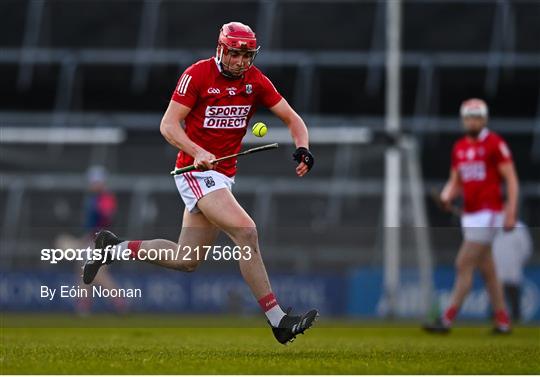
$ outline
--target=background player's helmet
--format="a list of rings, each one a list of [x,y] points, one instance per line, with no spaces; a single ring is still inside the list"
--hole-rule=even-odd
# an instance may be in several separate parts
[[[247,67],[244,68],[242,72],[244,72],[251,67],[256,56],[260,48],[257,44],[256,35],[249,26],[239,22],[230,22],[222,26],[218,39],[218,44],[216,52],[216,61],[224,67],[227,71],[227,63],[223,61],[223,55],[229,54],[229,51],[234,50],[248,52],[252,53],[252,56]]]
[[[104,166],[99,165],[95,165],[90,167],[87,171],[87,179],[90,191],[99,191],[104,189],[107,177],[107,171]]]
[[[474,116],[485,118],[489,117],[488,116],[488,107],[485,101],[480,99],[474,98],[463,102],[460,109],[460,113],[461,117]]]

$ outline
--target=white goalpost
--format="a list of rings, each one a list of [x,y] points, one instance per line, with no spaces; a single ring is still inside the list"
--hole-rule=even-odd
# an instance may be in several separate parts
[[[399,227],[401,215],[400,207],[401,191],[401,153],[399,147],[395,144],[387,148],[385,155],[385,181],[383,205],[383,240],[384,290],[389,316],[397,315],[397,299],[400,277],[400,254],[399,250],[400,238],[400,231]],[[401,4],[401,0],[386,1],[386,102],[385,127],[388,134],[397,138],[400,132],[400,59]]]
[[[415,240],[418,273],[420,310],[424,315],[428,312],[432,295],[432,265],[428,225],[424,200],[424,191],[416,141],[411,137],[401,136],[400,114],[401,110],[400,98],[401,90],[401,34],[402,0],[386,1],[386,101],[385,128],[387,135],[392,142],[385,152],[385,167],[383,207],[383,239],[384,297],[387,317],[394,317],[399,315],[399,306],[398,299],[401,282],[400,270],[402,249],[402,238],[400,227],[402,223],[402,200],[404,196],[401,184],[402,174],[402,160],[406,165],[404,177],[408,183],[406,192],[411,205]]]

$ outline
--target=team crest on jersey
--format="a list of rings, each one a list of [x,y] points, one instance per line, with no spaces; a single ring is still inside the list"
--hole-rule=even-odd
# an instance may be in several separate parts
[[[211,188],[211,187],[215,186],[215,182],[212,177],[204,177],[204,181],[207,187],[207,188]]]
[[[252,84],[246,84],[246,93],[248,94],[252,94],[253,91]]]

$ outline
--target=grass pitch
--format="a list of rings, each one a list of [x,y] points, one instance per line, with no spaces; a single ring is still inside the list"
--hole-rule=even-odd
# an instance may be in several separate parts
[[[449,335],[436,336],[423,333],[416,325],[399,324],[338,322],[319,322],[304,335],[299,336],[294,343],[284,346],[277,343],[262,319],[215,317],[131,316],[123,318],[99,316],[83,319],[65,315],[32,316],[24,315],[3,315],[1,334],[1,374],[302,374],[429,374],[534,374],[540,372],[540,329],[536,327],[519,327],[509,336],[495,336],[490,334],[489,327],[458,327]]]

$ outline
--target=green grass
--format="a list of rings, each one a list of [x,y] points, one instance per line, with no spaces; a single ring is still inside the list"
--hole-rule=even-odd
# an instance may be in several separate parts
[[[206,317],[202,319],[167,316],[134,316],[119,318],[101,316],[83,319],[67,316],[19,316],[7,315],[2,317],[1,348],[1,374],[267,374],[423,374],[427,373],[444,374],[531,374],[540,372],[540,330],[536,327],[518,327],[511,336],[494,336],[489,334],[489,327],[460,327],[447,336],[434,336],[423,333],[415,324],[385,324],[381,322],[321,322],[287,347],[280,345],[273,338],[269,329],[262,326],[262,319],[225,318]],[[212,327],[200,327],[210,323]]]

